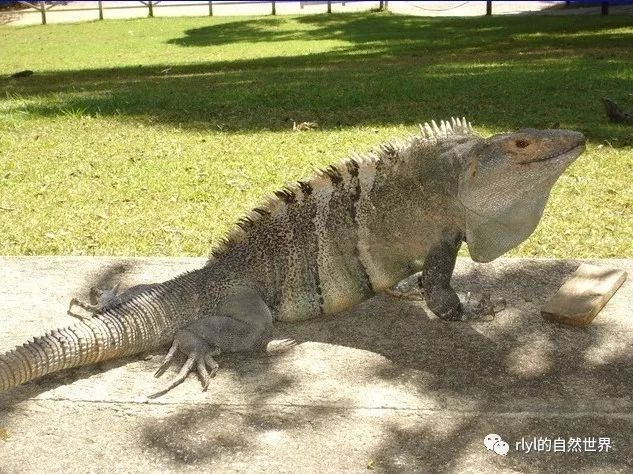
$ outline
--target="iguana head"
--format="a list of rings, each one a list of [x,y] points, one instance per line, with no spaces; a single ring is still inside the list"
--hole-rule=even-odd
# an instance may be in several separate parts
[[[585,149],[585,137],[580,132],[558,129],[546,130],[525,129],[512,133],[495,135],[477,142],[463,157],[463,167],[459,182],[458,197],[466,212],[466,239],[471,256],[475,261],[486,262],[496,258],[525,240],[535,229],[540,219],[552,186],[563,172]]]

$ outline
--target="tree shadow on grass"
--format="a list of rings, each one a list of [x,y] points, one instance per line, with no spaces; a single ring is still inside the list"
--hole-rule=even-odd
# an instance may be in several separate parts
[[[315,26],[311,31],[286,29],[294,23],[275,19],[242,20],[195,29],[169,42],[189,47],[201,47],[240,42],[261,42],[264,50],[269,43],[291,40],[341,39],[348,42],[322,53],[176,65],[167,64],[106,69],[41,72],[20,82],[9,82],[2,85],[9,97],[4,112],[50,117],[68,114],[110,115],[158,124],[230,132],[289,129],[289,117],[299,121],[317,121],[322,128],[393,125],[412,125],[431,119],[465,114],[477,125],[499,130],[527,127],[550,127],[557,125],[582,131],[594,140],[608,140],[614,147],[633,144],[629,128],[607,122],[599,97],[606,95],[626,101],[631,84],[625,73],[632,58],[629,45],[633,35],[623,29],[627,19],[616,18],[607,20],[576,18],[564,24],[557,17],[531,22],[516,18],[428,19],[378,15],[377,16],[313,16],[295,18],[293,22]]]
[[[625,47],[633,34],[625,31],[612,31],[616,28],[630,26],[630,18],[618,17],[608,19],[572,17],[566,19],[541,17],[534,21],[521,17],[431,18],[385,14],[347,14],[343,15],[307,15],[288,19],[270,18],[244,19],[185,30],[183,37],[171,39],[166,43],[189,47],[203,47],[239,43],[269,43],[291,41],[342,40],[361,50],[372,44],[380,44],[395,52],[426,47],[430,51],[511,53],[544,47],[548,49],[578,47],[599,49],[605,41],[616,43],[615,47]]]

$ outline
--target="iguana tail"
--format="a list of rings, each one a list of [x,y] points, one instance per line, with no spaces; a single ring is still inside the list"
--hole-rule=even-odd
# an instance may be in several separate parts
[[[100,314],[71,326],[51,331],[0,356],[0,391],[4,391],[53,372],[135,354],[170,343],[177,329],[182,326],[192,299],[192,290],[184,277],[179,278],[153,287],[129,300]]]

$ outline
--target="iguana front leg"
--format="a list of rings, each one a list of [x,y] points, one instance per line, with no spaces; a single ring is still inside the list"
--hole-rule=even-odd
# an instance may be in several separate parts
[[[505,300],[501,299],[491,300],[490,295],[472,296],[469,292],[462,302],[450,284],[456,261],[457,254],[465,235],[460,232],[452,232],[446,234],[444,238],[430,250],[424,263],[422,271],[418,277],[418,284],[425,298],[427,305],[432,312],[442,319],[447,320],[459,320],[474,319],[495,314],[505,308]]]
[[[449,320],[463,320],[463,309],[457,294],[450,284],[456,261],[456,257],[464,237],[461,232],[450,232],[445,235],[443,239],[430,250],[426,257],[422,271],[418,277],[418,284],[424,295],[427,305],[432,312],[442,319]]]
[[[157,378],[164,373],[178,351],[185,353],[188,358],[177,376],[166,388],[151,396],[153,398],[162,395],[184,381],[189,372],[196,370],[202,382],[203,390],[207,389],[211,379],[217,371],[218,365],[213,356],[225,352],[235,352],[248,351],[255,348],[262,342],[265,332],[272,327],[272,313],[260,295],[252,289],[242,289],[229,298],[214,312],[216,314],[198,319],[177,333],[171,348],[164,361],[155,374]]]

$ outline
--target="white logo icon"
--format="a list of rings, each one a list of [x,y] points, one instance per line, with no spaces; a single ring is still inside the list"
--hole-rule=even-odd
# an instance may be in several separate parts
[[[494,444],[493,450],[496,453],[504,456],[508,454],[509,448],[509,444],[502,440]]]
[[[500,441],[502,440],[500,436],[496,434],[488,434],[484,439],[484,443],[485,447],[489,450],[493,450],[495,444]]]
[[[509,450],[509,444],[502,440],[502,439],[499,435],[495,434],[488,434],[484,439],[484,444],[487,449],[493,451],[497,454],[505,456]]]

